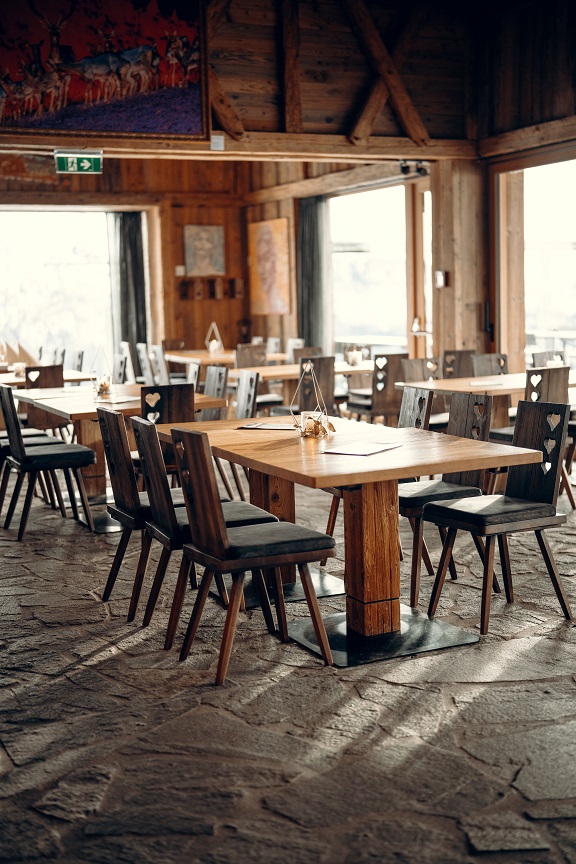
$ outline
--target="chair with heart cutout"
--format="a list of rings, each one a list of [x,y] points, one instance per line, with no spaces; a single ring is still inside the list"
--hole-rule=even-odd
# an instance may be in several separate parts
[[[349,393],[346,405],[350,416],[359,420],[365,415],[371,423],[378,417],[383,417],[384,423],[388,425],[396,425],[402,399],[402,391],[395,388],[395,384],[402,379],[402,360],[408,359],[408,354],[375,355],[371,388],[351,389]]]
[[[185,383],[180,384],[143,386],[141,390],[141,416],[148,421],[155,424],[161,423],[184,422],[195,421],[194,397],[195,389],[193,384]],[[170,444],[162,444],[162,450],[165,460],[167,473],[172,477],[173,482],[178,482],[178,475],[173,450]],[[138,453],[132,453],[133,466],[138,478],[142,475],[140,459]]]
[[[480,626],[481,635],[486,635],[488,630],[496,539],[498,544],[507,602],[514,602],[507,534],[534,531],[544,561],[565,618],[572,621],[571,609],[544,532],[546,528],[556,527],[566,522],[566,515],[557,512],[556,505],[570,406],[563,403],[520,401],[513,442],[518,447],[543,450],[543,462],[517,465],[509,469],[505,494],[430,503],[425,506],[423,518],[447,532],[428,610],[430,618],[435,614],[458,530],[468,531],[476,541],[486,540],[483,555],[483,581]]]

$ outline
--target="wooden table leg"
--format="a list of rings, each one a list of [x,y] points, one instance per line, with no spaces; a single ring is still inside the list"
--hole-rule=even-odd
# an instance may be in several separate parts
[[[400,561],[398,500],[397,481],[378,482],[344,489],[345,577],[347,601],[347,628],[365,636],[373,636],[400,631]]]
[[[77,442],[93,449],[96,453],[96,462],[82,469],[82,474],[87,495],[91,498],[106,495],[106,481],[104,448],[100,432],[98,420],[76,420],[74,424]]]
[[[295,522],[295,499],[294,484],[288,481],[250,469],[249,478],[250,502],[255,505],[271,513],[283,521]],[[286,566],[281,568],[282,578],[283,583],[292,583],[296,581],[295,566]]]

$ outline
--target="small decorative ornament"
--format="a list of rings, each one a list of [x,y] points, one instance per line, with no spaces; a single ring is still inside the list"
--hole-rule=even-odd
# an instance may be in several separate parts
[[[97,397],[107,396],[110,394],[111,386],[111,379],[110,375],[105,374],[96,378],[94,382],[94,386],[96,393]]]
[[[316,378],[313,362],[308,362],[303,365],[300,379],[290,406],[290,412],[293,419],[295,428],[299,431],[300,437],[324,438],[335,432],[335,428],[329,419],[325,403]],[[303,385],[308,386],[312,387],[316,401],[316,408],[311,411],[302,411],[298,418],[294,411],[298,393]]]
[[[223,343],[216,323],[213,320],[208,330],[205,341],[206,347],[210,353],[215,353],[223,350]]]

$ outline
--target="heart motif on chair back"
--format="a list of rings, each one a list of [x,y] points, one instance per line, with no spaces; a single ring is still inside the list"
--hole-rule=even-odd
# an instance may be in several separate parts
[[[550,454],[554,449],[556,445],[556,441],[554,439],[550,438],[546,438],[543,443],[543,445],[547,453]]]
[[[41,373],[37,370],[33,370],[28,372],[28,379],[33,382],[37,381]]]
[[[542,380],[542,376],[538,374],[535,374],[530,376],[530,382],[533,387],[537,387],[538,385]]]
[[[556,428],[561,419],[559,414],[553,413],[555,414],[547,414],[547,421],[549,426],[552,431]]]
[[[477,426],[473,426],[471,432],[471,437],[475,440],[479,440],[481,431],[479,427]]]
[[[158,412],[150,412],[146,414],[146,419],[151,422],[155,424],[157,423],[160,418],[160,413]]]
[[[540,466],[544,474],[547,474],[550,470],[552,466],[550,462],[541,462]]]
[[[485,413],[485,408],[484,404],[480,403],[474,403],[473,409],[476,416],[476,417],[481,418]]]
[[[152,408],[154,408],[161,398],[160,394],[156,392],[146,394],[145,399],[146,403]]]

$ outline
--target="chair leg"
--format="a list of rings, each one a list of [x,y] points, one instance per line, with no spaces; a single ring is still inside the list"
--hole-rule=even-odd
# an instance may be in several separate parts
[[[82,508],[90,531],[94,532],[95,528],[92,513],[89,504],[82,476],[81,470],[74,468],[72,470],[79,491]]]
[[[0,485],[0,514],[1,514],[3,507],[5,499],[9,478],[11,471],[11,467],[8,462],[4,462],[2,473],[2,477]]]
[[[228,462],[241,500],[246,501],[246,496],[242,481],[236,464],[232,462]]]
[[[503,579],[506,597],[508,603],[513,603],[514,601],[512,579],[508,544],[506,535],[502,534],[497,537]]]
[[[209,591],[214,573],[215,572],[206,567],[203,575],[198,592],[179,657],[182,662],[187,658],[199,624]]]
[[[480,624],[480,631],[481,635],[487,635],[490,615],[491,592],[496,540],[496,536],[487,536],[486,541],[482,593]]]
[[[281,642],[288,642],[289,638],[288,634],[287,625],[286,607],[280,568],[274,568],[269,571],[273,577],[274,585],[274,596],[278,625],[279,634]]]
[[[336,495],[333,495],[326,529],[325,533],[330,536],[334,535],[336,520],[338,515],[340,503],[340,497]],[[322,567],[326,565],[328,559],[324,559],[318,563]]]
[[[567,620],[573,620],[571,609],[566,593],[555,563],[553,555],[543,531],[541,530],[535,532],[538,543],[551,580],[558,599],[564,615]]]
[[[423,539],[423,521],[422,517],[416,517],[409,520],[413,531],[410,591],[410,606],[417,609],[420,587],[421,566]]]
[[[22,540],[27,524],[32,501],[33,493],[37,477],[37,472],[30,472],[29,475],[28,484],[22,513],[17,537],[18,541]]]
[[[134,620],[136,613],[143,582],[146,572],[152,540],[151,536],[145,529],[141,533],[141,550],[134,581],[127,620],[129,622]]]
[[[21,471],[18,474],[8,509],[4,525],[4,529],[8,529],[10,526],[24,479],[25,472]]]
[[[232,574],[232,588],[230,594],[230,600],[227,611],[226,618],[217,669],[215,683],[219,685],[223,684],[225,680],[231,654],[235,632],[238,615],[243,594],[244,571]]]
[[[76,496],[72,481],[70,469],[66,468],[68,469],[64,469],[64,475],[69,498],[73,517],[75,521],[79,521],[79,515],[76,500]]]
[[[165,651],[171,649],[179,622],[181,612],[185,597],[186,587],[189,577],[190,568],[194,566],[193,562],[189,561],[183,553],[179,570],[171,608],[164,646]]]
[[[142,626],[148,626],[151,620],[158,598],[162,585],[171,554],[171,550],[165,547],[163,547],[153,582],[146,608]]]
[[[265,581],[261,569],[252,570],[252,581],[257,591],[260,601],[261,609],[269,632],[274,635],[276,632],[269,596]]]
[[[234,497],[234,493],[221,461],[218,457],[214,457],[214,462],[220,475],[221,479],[226,491],[226,493],[232,500]]]
[[[484,564],[485,551],[485,547],[480,537],[472,533],[472,538],[478,552],[482,564]],[[495,594],[501,594],[501,589],[498,580],[494,571],[493,570],[492,588]]]
[[[457,581],[457,572],[455,567],[455,563],[453,557],[451,557],[448,565],[451,578],[452,581]],[[446,529],[442,526],[438,526],[440,537],[444,544],[446,537]]]
[[[305,563],[298,565],[298,567],[316,636],[325,664],[329,666],[333,666],[333,659],[329,643],[314,587],[308,565]]]
[[[66,509],[63,498],[59,482],[55,470],[50,470],[49,475],[51,479],[59,509],[61,514],[63,518],[67,518]]]
[[[49,471],[40,472],[38,476],[38,481],[44,500],[50,505],[52,509],[56,509],[56,501],[51,476]]]
[[[107,602],[110,597],[132,533],[131,527],[124,527],[119,541],[103,594],[102,601]]]
[[[447,534],[446,540],[443,547],[434,584],[429,602],[428,615],[431,619],[435,614],[448,567],[448,563],[451,556],[457,532],[457,528],[449,528]]]
[[[572,509],[576,509],[576,501],[564,462],[562,462],[561,473],[561,484],[562,490],[566,493],[570,503]]]

